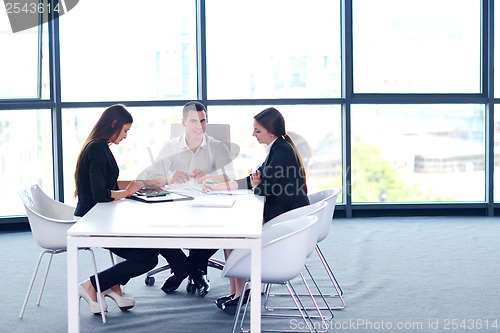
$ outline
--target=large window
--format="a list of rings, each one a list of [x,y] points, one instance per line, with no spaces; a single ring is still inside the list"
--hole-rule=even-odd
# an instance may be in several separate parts
[[[276,1],[255,1],[207,0],[207,65],[208,95],[210,99],[261,98],[325,98],[340,97],[341,85],[340,46],[340,2],[336,0],[316,0],[304,2],[282,0]]]
[[[494,131],[493,137],[494,135],[494,201],[499,203],[500,199],[500,110],[495,108],[494,116],[495,120]]]
[[[53,173],[52,150],[52,134],[50,110],[0,110],[0,181],[3,189],[0,193],[0,216],[17,215],[25,214],[24,208],[16,192],[31,185],[37,184],[49,195],[53,195]]]
[[[414,0],[410,1],[392,0],[353,0],[353,19],[354,93],[480,93],[481,5],[480,1],[460,0]]]
[[[496,23],[494,26],[494,46],[495,44],[494,51],[494,64],[500,64],[500,47],[498,47],[500,44],[500,24]],[[495,80],[494,89],[494,98],[500,98],[500,69],[495,67],[494,72],[494,82]],[[495,18],[500,17],[500,7],[497,2],[497,4],[494,9]],[[499,118],[494,117],[497,119]]]
[[[356,105],[352,107],[352,202],[428,202],[485,201],[485,177],[484,106],[480,105]]]
[[[103,110],[112,103],[124,103],[134,116],[134,123],[126,141],[111,147],[120,168],[120,180],[134,179],[150,162],[170,135],[170,124],[180,122],[183,103],[190,100],[201,100],[207,106],[209,123],[225,123],[231,126],[231,141],[241,149],[234,162],[237,177],[244,177],[264,161],[265,151],[252,136],[253,115],[273,105],[285,115],[287,130],[298,146],[305,164],[310,192],[342,186],[337,209],[355,217],[356,211],[373,212],[383,209],[448,209],[458,207],[484,209],[492,216],[500,205],[500,158],[496,159],[500,130],[500,87],[499,72],[500,52],[490,52],[500,41],[500,25],[493,22],[500,14],[500,4],[492,14],[493,0],[348,0],[274,1],[190,0],[179,1],[83,0],[59,19],[22,32],[12,33],[7,15],[0,12],[0,178],[3,187],[17,191],[35,183],[40,184],[47,193],[74,205],[74,172],[76,159],[84,141]],[[23,214],[23,208],[16,196],[4,191],[0,217]],[[49,50],[49,37],[60,43]],[[494,146],[494,156],[488,156],[488,148]],[[493,133],[488,129],[492,118],[494,123]],[[489,90],[493,78],[495,91]]]
[[[40,27],[36,27],[20,32],[12,33],[7,15],[3,9],[0,13],[0,43],[1,47],[0,58],[0,100],[5,99],[31,99],[43,97],[48,98],[49,90],[48,63],[48,48],[47,29],[46,24]],[[39,30],[43,29],[44,33],[39,42]],[[42,58],[42,53],[47,56]]]
[[[60,18],[61,50],[62,101],[150,100],[173,99],[197,99],[196,46],[196,13],[195,1],[171,1],[155,0],[144,3],[128,0],[88,0],[80,1],[74,9]]]

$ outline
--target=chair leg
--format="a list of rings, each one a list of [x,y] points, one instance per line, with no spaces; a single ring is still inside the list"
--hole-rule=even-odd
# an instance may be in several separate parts
[[[318,244],[316,244],[316,251],[318,256],[321,261],[336,292],[336,294],[323,294],[311,273],[308,271],[311,278],[317,289],[319,293],[314,295],[322,297],[327,305],[327,308],[322,308],[322,310],[327,310],[331,312],[331,310],[342,310],[346,307],[345,302],[343,298],[343,292],[338,282],[333,273],[333,272],[321,250]],[[336,307],[331,306],[326,302],[325,298],[339,298],[341,305]],[[274,294],[269,293],[266,298],[265,309],[270,311],[274,309],[267,306],[267,300],[269,296],[285,296],[287,295],[282,293]],[[308,296],[306,294],[300,296]]]
[[[309,329],[309,333],[313,333],[312,327],[313,328],[314,327],[314,323],[312,321],[310,317],[307,313],[307,311],[301,302],[299,297],[289,280],[285,284],[295,304],[301,315],[304,322]]]
[[[330,314],[332,320],[334,317],[333,310],[340,310],[342,309],[346,306],[335,308],[330,307],[330,306],[327,301],[318,284],[314,278],[307,265],[305,265],[305,268],[315,287],[319,294],[313,296],[319,296],[320,296],[326,306],[326,308],[321,308],[321,310],[328,310]],[[310,291],[309,291],[312,297],[313,295]]]
[[[49,253],[53,252],[49,250],[45,250],[40,253],[32,278],[28,288],[22,308],[20,313],[19,318],[22,319],[28,300],[34,283],[40,263],[42,258],[45,253]]]
[[[270,294],[271,296],[271,291],[272,285],[271,283],[267,283],[265,288],[264,293],[265,298],[263,302],[263,306],[265,310],[272,311],[272,309],[267,306],[267,304],[269,300]]]
[[[221,260],[215,259],[210,258],[208,261],[208,266],[216,269],[223,270],[225,263],[225,262]]]
[[[104,323],[106,323],[106,320],[104,312],[103,299],[101,296],[101,290],[99,281],[98,276],[96,262],[94,253],[92,249],[88,248],[85,249],[90,252],[92,257],[93,262],[94,272],[97,289],[97,298],[98,302],[100,305],[102,321]]]
[[[325,310],[320,308],[315,298],[318,295],[313,294],[302,272],[299,276],[300,276],[303,284],[306,289],[307,293],[303,295],[296,294],[297,299],[300,304],[301,308],[305,313],[306,316],[312,324],[312,319],[320,319],[322,324],[323,330],[319,330],[315,329],[315,332],[328,332],[328,325],[324,316],[321,310]],[[285,318],[302,317],[302,314],[298,314],[286,313],[283,312],[279,313],[274,313],[275,310],[297,310],[297,305],[294,307],[267,307],[268,311],[273,312],[273,313],[264,314],[261,316],[274,317],[281,317]],[[330,308],[326,300],[323,296],[318,286],[315,281],[314,282],[317,289],[320,293],[319,295],[327,306],[326,310],[329,310],[331,317],[329,320],[333,320],[334,316],[333,312]],[[313,306],[309,308],[305,307],[300,299],[301,296],[307,296],[311,299]],[[319,314],[316,316],[309,315],[308,311],[309,309],[314,310]],[[304,267],[312,278],[312,276],[307,266]],[[284,294],[278,294],[281,296],[291,296],[288,294],[282,293]],[[270,285],[267,289],[270,290]],[[313,328],[314,327],[317,326],[313,324]]]
[[[315,299],[313,294],[310,289],[308,284],[305,279],[302,273],[301,272],[300,276],[312,302],[314,305],[314,307],[318,314],[318,318],[320,319],[324,326],[324,327],[328,327],[325,319]],[[327,306],[329,309],[329,307],[320,291],[320,294]],[[306,265],[305,267],[309,274],[310,276],[312,275]],[[334,317],[333,312],[330,311],[331,315],[332,315],[331,320]],[[311,315],[310,318],[314,318]],[[318,287],[317,284],[316,287]]]
[[[153,269],[147,272],[147,277],[149,277],[156,274],[164,271],[170,269],[170,265],[168,264],[158,267]]]
[[[53,258],[54,252],[51,252],[49,258],[49,259],[44,277],[42,284],[37,302],[37,306],[39,306],[41,301],[42,296],[46,282],[47,278],[51,263]]]
[[[238,303],[233,323],[232,332],[233,333],[235,333],[239,318],[241,310],[242,304],[243,306],[243,301],[247,285],[248,285],[248,281],[244,281],[246,282],[243,284],[241,296]],[[240,325],[240,329],[243,330],[243,327],[242,327],[246,312],[246,307],[244,313],[242,316],[241,324]],[[247,306],[250,301],[250,299],[247,303]]]
[[[343,294],[343,292],[339,284],[334,275],[332,270],[329,265],[318,244],[316,244],[316,251],[332,283],[338,294],[333,297],[337,296],[341,298],[342,298]],[[342,299],[342,303],[344,303],[343,301]]]
[[[110,251],[109,251],[111,262],[113,267],[115,264],[115,260],[112,252]]]

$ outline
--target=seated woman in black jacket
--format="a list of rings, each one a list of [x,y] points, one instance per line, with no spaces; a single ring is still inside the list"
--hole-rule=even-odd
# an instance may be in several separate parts
[[[107,108],[96,123],[89,136],[84,143],[78,158],[75,173],[76,190],[75,194],[78,198],[78,203],[74,215],[81,218],[94,206],[99,202],[107,202],[124,198],[132,195],[141,188],[141,185],[132,180],[124,190],[119,190],[118,183],[119,170],[115,159],[109,147],[113,143],[118,144],[127,137],[127,132],[132,127],[133,118],[123,105],[114,105]],[[112,298],[122,310],[129,309],[135,305],[135,301],[131,298],[123,297],[121,286],[126,284],[131,278],[142,274],[155,267],[158,261],[158,254],[157,250],[143,249],[114,248],[109,250],[125,260],[103,271],[98,274],[103,300],[105,296]],[[91,313],[100,313],[100,307],[97,301],[97,290],[95,278],[91,277],[79,285],[79,294],[88,302]],[[107,307],[104,302],[104,311]]]
[[[307,192],[305,169],[298,151],[292,139],[286,134],[284,118],[276,108],[267,108],[254,117],[254,135],[259,143],[267,145],[268,156],[257,171],[245,178],[226,183],[210,184],[210,180],[206,179],[203,186],[207,190],[244,189],[254,189],[254,195],[265,196],[265,201],[263,215],[263,223],[287,211],[309,204]],[[216,300],[216,305],[228,314],[234,314],[240,296],[244,281],[238,279],[230,278],[230,294]],[[248,300],[249,290],[244,294],[244,302]],[[226,259],[231,250],[226,250]]]

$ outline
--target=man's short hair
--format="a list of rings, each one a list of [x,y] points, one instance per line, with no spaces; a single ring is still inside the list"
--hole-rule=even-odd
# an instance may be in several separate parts
[[[206,109],[204,105],[200,102],[196,101],[191,101],[187,103],[186,103],[183,108],[183,119],[187,119],[187,118],[189,111],[199,111],[197,112],[205,111],[206,114]]]

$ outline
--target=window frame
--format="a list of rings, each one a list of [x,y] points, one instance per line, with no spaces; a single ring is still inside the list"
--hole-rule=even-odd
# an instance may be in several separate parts
[[[340,98],[294,99],[237,99],[223,100],[209,99],[207,95],[205,0],[196,0],[197,36],[197,74],[198,100],[205,104],[210,118],[210,106],[245,105],[312,105],[331,104],[340,105],[342,110],[342,128],[343,202],[337,202],[335,215],[348,217],[367,216],[379,216],[399,214],[406,215],[433,215],[437,214],[456,215],[481,215],[496,216],[500,215],[500,202],[494,202],[494,140],[495,126],[494,111],[496,106],[500,104],[500,98],[494,98],[494,0],[481,0],[481,61],[480,65],[481,81],[480,93],[468,94],[411,94],[378,94],[353,93],[353,67],[352,0],[341,0],[340,12],[341,30],[341,55],[342,93]],[[367,204],[353,204],[351,200],[351,112],[351,106],[358,104],[471,104],[485,104],[485,201],[477,203],[441,203]],[[45,100],[40,98],[32,99],[0,99],[0,111],[4,110],[34,108],[52,108],[54,163],[54,191],[56,199],[63,198],[62,156],[61,113],[62,108],[77,108],[105,107],[117,101],[62,102],[60,94],[61,88],[58,19],[47,23],[49,31],[50,98]],[[188,100],[118,101],[130,106],[181,106]],[[19,221],[18,217],[0,218],[0,224]],[[41,47],[38,51],[41,57]]]

